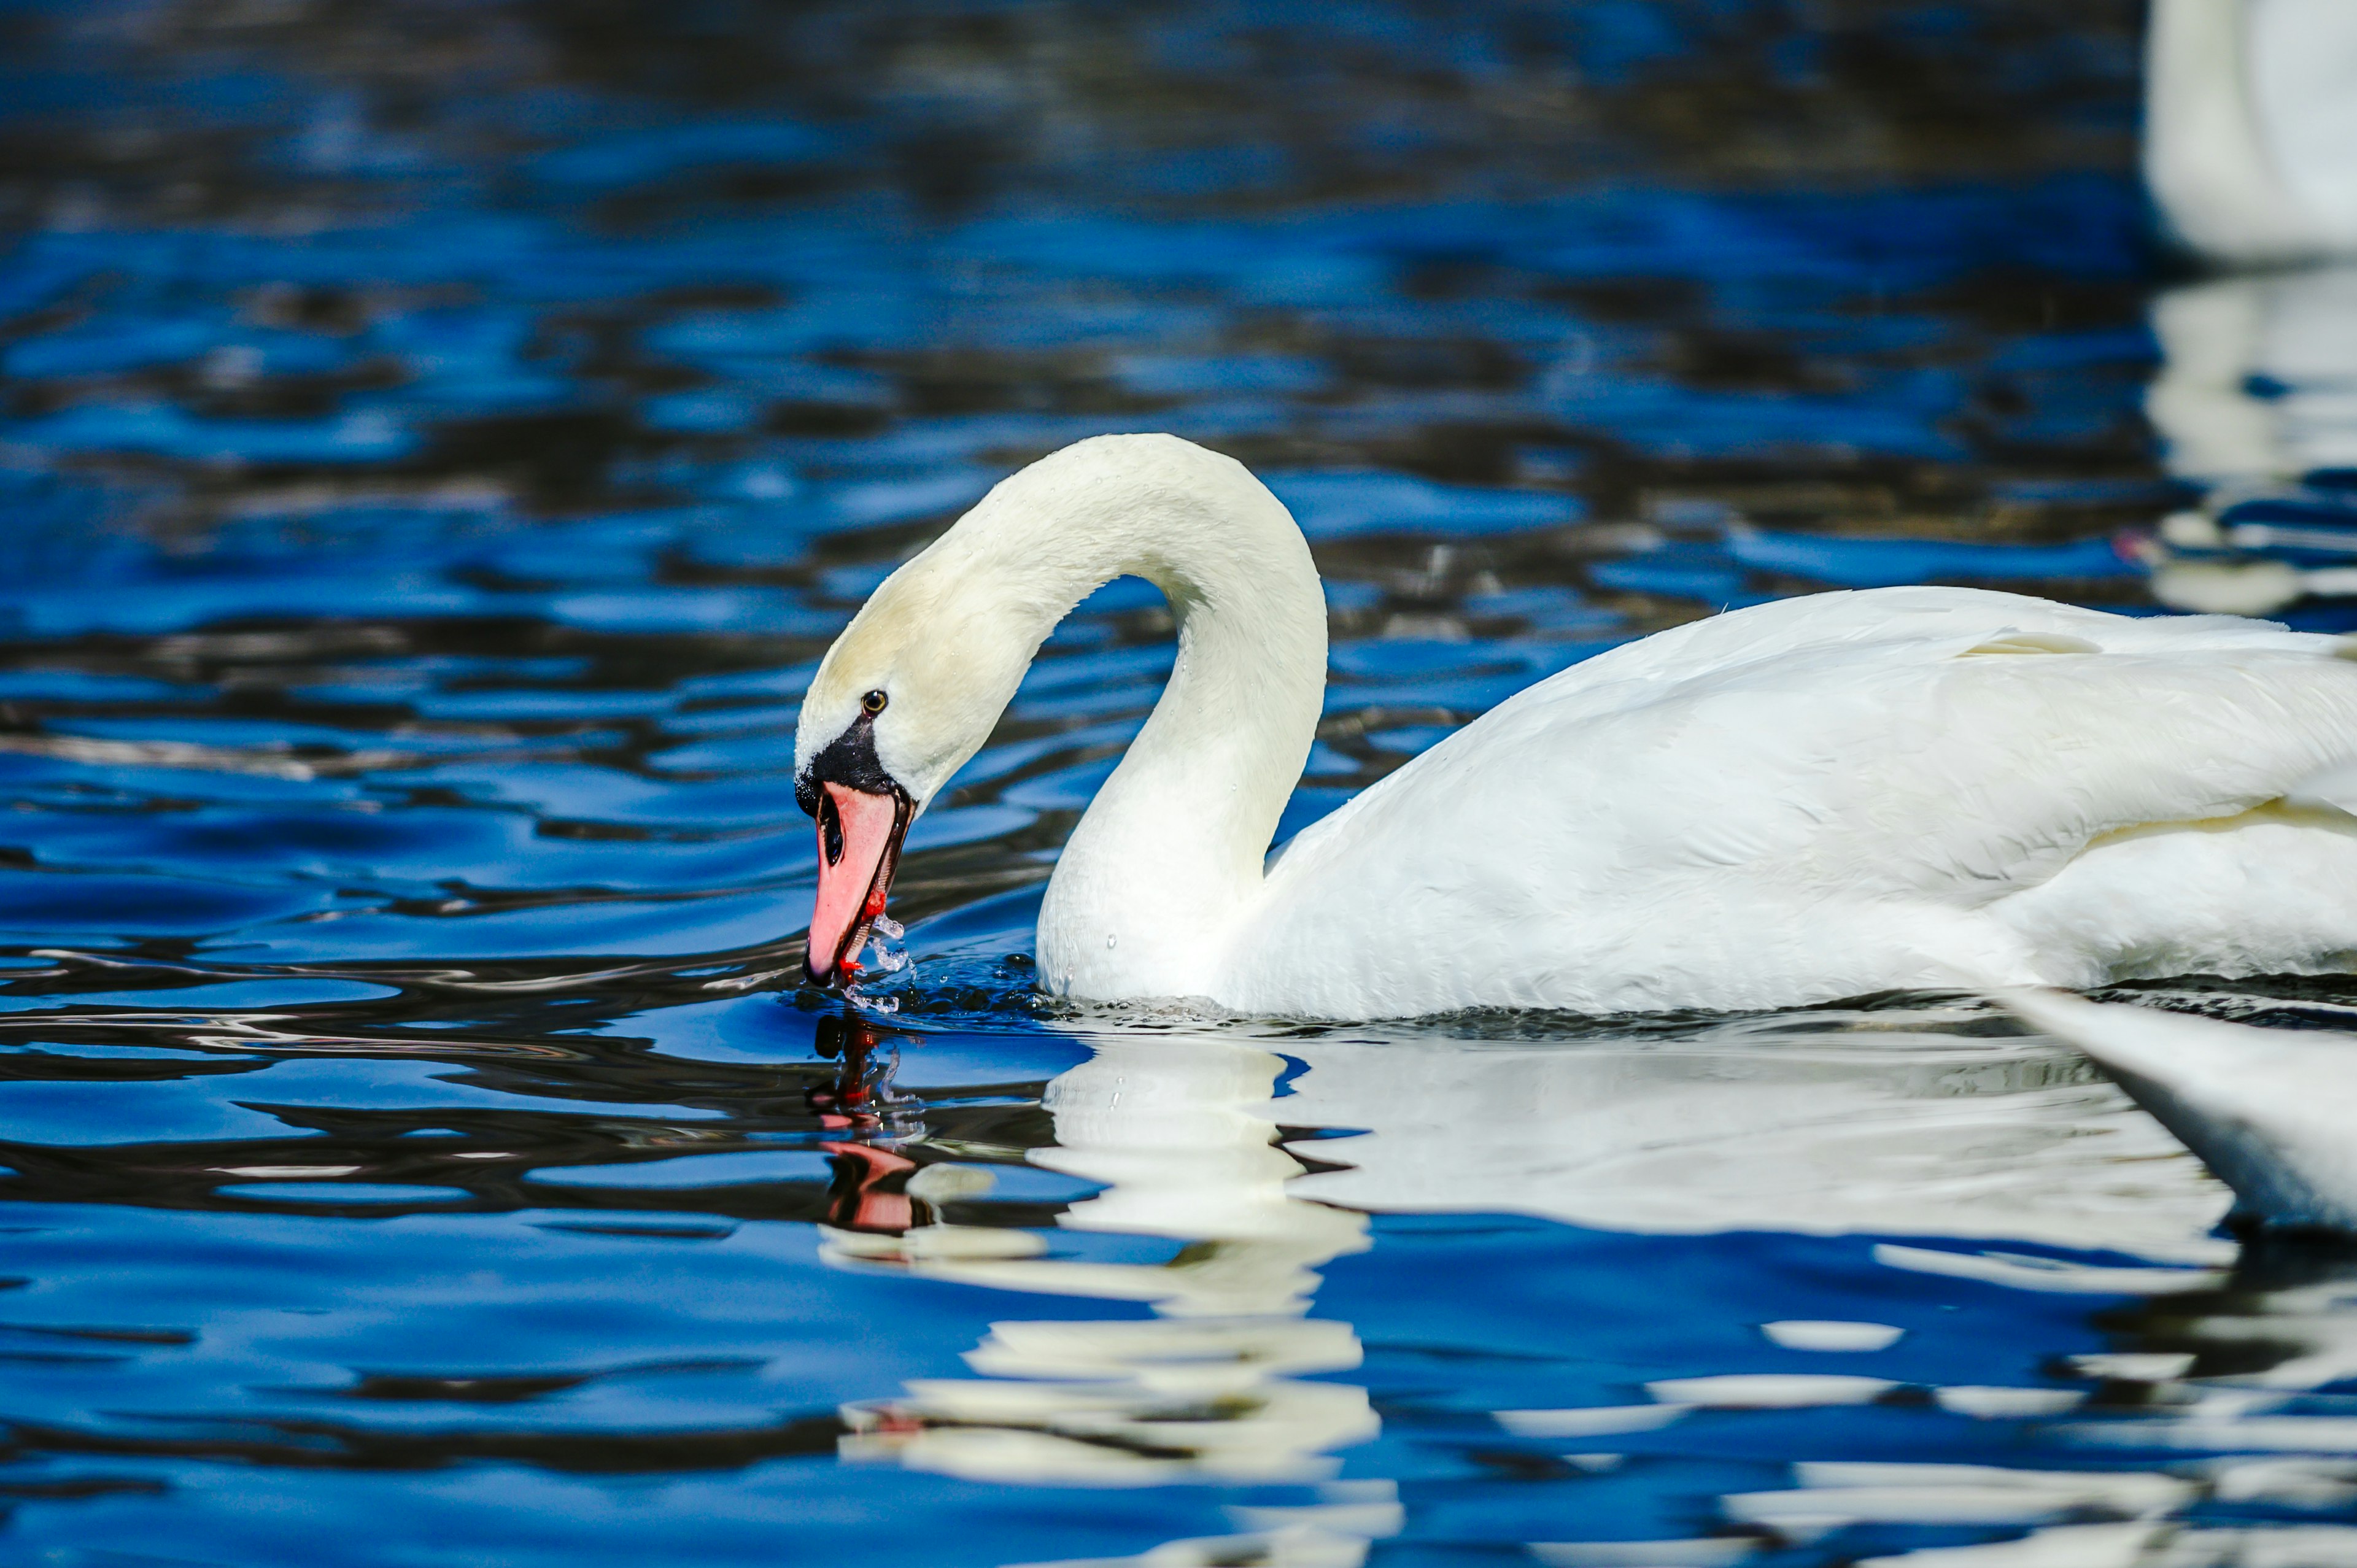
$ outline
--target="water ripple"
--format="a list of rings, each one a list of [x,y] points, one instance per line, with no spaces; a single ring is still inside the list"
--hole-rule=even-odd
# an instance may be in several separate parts
[[[1000,728],[914,832],[895,898],[916,963],[844,1003],[796,989],[814,851],[789,783],[795,706],[825,646],[890,567],[1024,460],[1103,429],[1169,428],[1247,459],[1300,515],[1329,591],[1334,678],[1290,833],[1523,685],[1643,632],[1781,594],[1913,580],[2001,585],[2124,608],[2242,607],[2353,627],[2343,274],[2157,285],[2131,166],[2137,18],[2127,5],[1396,6],[482,5],[166,3],[16,7],[0,67],[0,1557],[79,1563],[762,1562],[1737,1564],[2340,1561],[2356,1507],[2348,1260],[2217,1235],[2226,1195],[2082,1061],[1962,998],[1906,995],[1758,1018],[1477,1015],[1351,1026],[1052,1002],[1033,991],[1029,935],[1052,857],[1168,671],[1170,618],[1147,585],[1110,584],[1055,632]],[[2176,1004],[2295,1023],[2357,1006],[2335,980],[2174,988]]]

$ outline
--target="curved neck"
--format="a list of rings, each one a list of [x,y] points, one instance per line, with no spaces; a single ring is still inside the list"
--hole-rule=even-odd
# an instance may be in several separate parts
[[[1169,436],[1116,436],[1083,443],[1007,480],[955,530],[988,539],[998,593],[1028,599],[1039,639],[1086,595],[1115,575],[1143,575],[1167,595],[1178,628],[1174,672],[1146,724],[1067,842],[1045,898],[1038,937],[1042,977],[1051,990],[1086,996],[1204,994],[1229,935],[1259,891],[1265,854],[1314,737],[1326,673],[1326,618],[1321,589],[1305,540],[1285,507],[1238,463]]]

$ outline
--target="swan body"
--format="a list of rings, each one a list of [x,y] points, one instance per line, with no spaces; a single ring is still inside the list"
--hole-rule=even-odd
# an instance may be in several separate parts
[[[1776,1008],[1893,989],[2096,984],[2125,976],[2346,968],[2357,938],[2357,667],[2336,639],[2228,618],[2136,618],[1975,589],[1896,588],[1789,599],[1695,622],[1596,656],[1521,693],[1296,837],[1265,871],[1263,854],[1314,736],[1324,678],[1325,611],[1307,547],[1286,511],[1241,465],[1168,435],[1083,441],[1010,478],[879,588],[823,661],[800,717],[797,790],[821,819],[822,878],[807,963],[825,982],[881,907],[900,830],[986,737],[1046,633],[1086,592],[1121,572],[1148,576],[1171,598],[1180,644],[1169,688],[1064,848],[1041,908],[1038,961],[1049,990],[1086,999],[1189,997],[1250,1013],[1359,1019],[1491,1006],[1609,1011]]]
[[[2357,1232],[2357,1038],[2336,1032],[2268,1029],[2133,1005],[2099,1004],[2051,993],[2014,993],[1998,999],[2025,1021],[2085,1052],[2235,1191],[2242,1214],[2266,1226]]]
[[[2144,165],[2147,183],[2171,230],[2194,251],[2233,266],[2268,264],[2357,252],[2357,8],[2344,0],[2154,0],[2147,38]]]

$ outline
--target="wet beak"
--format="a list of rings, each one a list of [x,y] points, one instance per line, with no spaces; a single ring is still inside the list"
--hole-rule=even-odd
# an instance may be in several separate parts
[[[912,811],[909,799],[897,789],[888,793],[874,793],[831,782],[824,784],[816,818],[820,872],[804,964],[811,983],[823,986],[845,977],[845,970],[862,944],[874,919],[882,913]]]

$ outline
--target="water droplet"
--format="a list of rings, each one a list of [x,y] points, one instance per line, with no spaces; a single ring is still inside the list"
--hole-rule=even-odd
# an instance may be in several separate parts
[[[909,957],[904,944],[905,928],[887,915],[879,913],[873,918],[866,944],[864,962],[868,972],[877,975],[897,972],[909,965]]]
[[[898,1011],[897,999],[869,995],[865,987],[909,967],[910,959],[903,941],[904,927],[880,912],[871,920],[868,932],[857,954],[861,969],[858,979],[845,987],[845,995],[864,1008],[882,1012]]]

